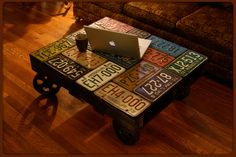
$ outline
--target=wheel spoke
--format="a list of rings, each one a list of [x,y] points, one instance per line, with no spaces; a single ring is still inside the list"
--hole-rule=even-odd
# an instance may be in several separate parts
[[[37,74],[34,79],[33,82],[34,88],[40,93],[46,96],[51,96],[55,95],[59,90],[60,88],[61,87],[54,83],[51,83],[47,76],[44,76]]]

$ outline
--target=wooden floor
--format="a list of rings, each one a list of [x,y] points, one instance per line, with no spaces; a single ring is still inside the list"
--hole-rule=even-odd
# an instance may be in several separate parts
[[[133,146],[129,146],[123,145],[114,133],[111,123],[111,118],[99,114],[87,103],[73,97],[65,89],[61,89],[57,95],[57,98],[47,99],[36,92],[32,86],[32,81],[36,73],[31,70],[31,66],[29,60],[29,53],[38,49],[47,44],[56,40],[73,31],[79,29],[81,25],[75,23],[71,8],[66,16],[54,16],[60,11],[58,5],[54,4],[42,3],[32,7],[26,6],[9,4],[4,7],[3,52],[3,133],[3,153],[12,154],[48,154],[52,153],[61,154],[147,154],[223,154],[230,153],[232,149],[233,107],[233,90],[203,76],[192,85],[190,95],[181,101],[174,101],[166,108],[152,119],[142,130],[139,142]]]

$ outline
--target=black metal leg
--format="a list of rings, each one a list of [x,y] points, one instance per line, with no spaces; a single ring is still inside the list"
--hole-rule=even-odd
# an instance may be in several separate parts
[[[128,145],[132,145],[136,143],[139,139],[140,133],[139,129],[130,130],[123,126],[122,124],[115,120],[113,120],[113,127],[115,131],[117,136],[124,144]]]
[[[180,86],[182,87],[178,87],[175,91],[174,89],[173,95],[174,99],[181,100],[188,96],[190,92],[190,87],[188,86]]]

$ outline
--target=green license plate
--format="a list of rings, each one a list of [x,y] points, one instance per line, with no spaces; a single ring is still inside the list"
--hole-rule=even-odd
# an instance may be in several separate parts
[[[78,84],[86,88],[87,90],[92,91],[96,90],[98,88],[120,74],[125,71],[125,68],[122,67],[112,62],[109,61],[107,62],[95,69],[83,76],[75,82]]]
[[[168,91],[183,78],[165,69],[161,69],[163,70],[157,71],[159,72],[152,76],[143,83],[134,89],[134,92],[148,100],[152,102],[156,101],[159,98]]]
[[[80,53],[77,47],[76,46],[62,53],[64,55],[76,62],[85,67],[88,69],[94,69],[101,65],[107,61],[108,60],[88,50],[86,52]]]
[[[172,71],[178,74],[183,77],[185,77],[189,74],[201,64],[208,59],[207,58],[207,57],[203,55],[193,51],[189,50],[176,59],[166,67],[167,69]]]
[[[48,45],[47,46],[40,49],[32,53],[31,55],[43,62],[56,55],[72,47],[73,45],[72,43],[65,39],[60,39],[62,40],[59,40]]]
[[[135,94],[125,89],[114,83],[110,82],[95,91],[95,95],[103,99],[111,105],[120,110],[133,117],[137,116],[138,115],[143,112],[146,108],[150,106],[151,103],[142,98]]]
[[[127,89],[131,91],[139,84],[143,81],[151,74],[153,74],[160,69],[161,68],[159,68],[152,64],[144,61],[141,61],[141,62],[135,65],[135,66],[128,70],[123,73],[114,79],[113,80],[114,82]]]

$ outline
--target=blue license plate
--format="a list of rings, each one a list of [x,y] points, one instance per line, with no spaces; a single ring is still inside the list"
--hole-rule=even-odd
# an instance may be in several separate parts
[[[152,40],[152,41],[149,47],[154,48],[158,50],[168,54],[176,58],[177,57],[187,50],[187,48],[181,46],[166,40],[161,38],[154,35],[151,35],[148,39]]]
[[[179,82],[182,78],[179,76],[165,69],[163,69],[145,81],[134,89],[134,92],[148,100],[152,102],[156,101],[159,98],[164,94],[171,88]]]

